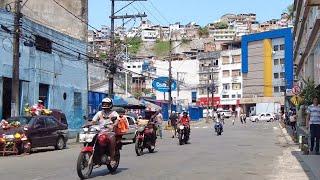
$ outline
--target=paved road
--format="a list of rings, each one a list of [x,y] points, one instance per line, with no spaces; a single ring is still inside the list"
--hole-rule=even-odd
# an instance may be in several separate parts
[[[204,180],[221,179],[255,179],[285,179],[289,177],[283,166],[288,165],[283,162],[290,160],[289,166],[295,167],[295,177],[300,177],[297,179],[309,179],[300,166],[298,162],[284,156],[287,148],[281,140],[281,136],[279,127],[277,123],[250,123],[243,125],[238,123],[234,126],[230,125],[225,125],[225,133],[221,136],[217,137],[209,126],[201,125],[192,129],[191,144],[182,146],[177,145],[177,139],[171,139],[167,133],[166,137],[158,142],[157,152],[152,154],[146,154],[140,157],[135,156],[133,144],[124,146],[121,156],[120,166],[117,174],[113,175],[109,174],[105,166],[94,170],[93,179],[138,180],[187,180],[200,179]],[[78,179],[75,168],[77,156],[81,146],[77,144],[75,145],[70,145],[68,149],[61,151],[49,151],[36,153],[29,155],[17,157],[8,157],[0,158],[0,179],[5,180],[13,180],[17,179],[32,180],[52,180],[56,179],[63,180],[67,180]]]

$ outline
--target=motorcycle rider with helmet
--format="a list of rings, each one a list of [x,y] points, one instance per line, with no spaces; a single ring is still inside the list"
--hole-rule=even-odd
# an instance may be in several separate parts
[[[93,118],[92,121],[93,124],[96,124],[100,126],[100,128],[108,128],[113,130],[111,131],[106,132],[107,138],[108,138],[110,143],[109,148],[110,156],[110,160],[113,161],[115,156],[116,148],[117,139],[116,141],[116,135],[114,132],[114,126],[115,128],[118,124],[119,120],[119,114],[115,111],[112,110],[113,104],[113,103],[112,99],[108,98],[104,98],[102,101],[102,110],[97,112]]]
[[[179,119],[178,124],[181,124],[186,127],[186,128],[188,132],[189,135],[190,133],[190,117],[188,116],[188,112],[184,111],[182,117]]]

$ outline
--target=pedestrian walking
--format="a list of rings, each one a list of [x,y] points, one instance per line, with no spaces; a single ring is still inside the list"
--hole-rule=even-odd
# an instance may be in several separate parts
[[[163,117],[161,111],[162,110],[158,111],[158,113],[155,118],[156,120],[157,127],[158,133],[161,139],[162,139],[162,129]]]
[[[296,126],[297,120],[297,116],[295,111],[293,111],[289,119],[290,119],[290,121],[291,127],[294,133],[296,132]]]
[[[314,148],[314,144],[316,143],[315,151],[317,155],[318,153],[319,155],[319,149],[320,131],[320,107],[318,102],[318,98],[314,98],[313,100],[313,104],[308,107],[307,112],[308,113],[307,118],[307,128],[311,129],[310,130],[310,142],[311,140],[310,152],[313,152]]]
[[[174,112],[176,111],[172,111],[172,112],[169,118],[170,121],[169,121],[172,128],[172,138],[176,137],[177,129],[177,125],[178,115]]]

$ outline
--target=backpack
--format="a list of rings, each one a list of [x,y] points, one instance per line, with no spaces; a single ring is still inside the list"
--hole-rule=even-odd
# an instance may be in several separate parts
[[[128,132],[129,128],[126,118],[124,116],[120,118],[119,117],[119,121],[116,129],[116,133],[119,134],[124,134]]]

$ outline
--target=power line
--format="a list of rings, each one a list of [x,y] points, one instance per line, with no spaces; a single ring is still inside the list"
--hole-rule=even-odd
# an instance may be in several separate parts
[[[97,29],[81,18],[80,18],[76,15],[61,4],[55,0],[51,0],[54,2],[62,8],[67,12],[79,20],[83,23],[95,30],[98,31],[98,29]]]
[[[169,26],[170,24],[170,23],[166,18],[166,17],[162,15],[162,14],[159,10],[152,2],[152,0],[147,1],[151,4],[151,5],[158,13],[168,24]]]

